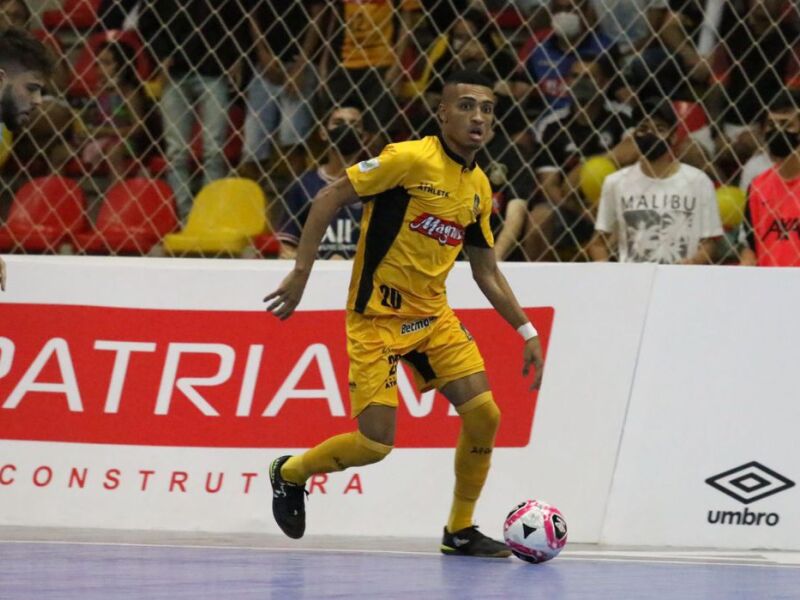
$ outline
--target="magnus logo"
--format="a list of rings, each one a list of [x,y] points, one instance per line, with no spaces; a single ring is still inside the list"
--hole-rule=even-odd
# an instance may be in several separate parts
[[[464,229],[457,223],[445,220],[428,213],[423,213],[417,217],[409,224],[409,228],[414,231],[421,233],[436,240],[442,245],[458,246],[462,243],[464,236]]]
[[[789,489],[795,485],[793,481],[757,462],[753,461],[705,479],[706,483],[741,503],[747,505]],[[762,521],[769,526],[776,526],[779,521],[779,515],[775,513],[753,512],[746,507],[743,511],[733,511],[709,510],[707,521],[712,524],[731,525],[761,525]]]

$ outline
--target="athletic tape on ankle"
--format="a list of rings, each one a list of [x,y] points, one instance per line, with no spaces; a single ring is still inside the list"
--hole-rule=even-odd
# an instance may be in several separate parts
[[[491,391],[486,391],[476,396],[464,403],[455,407],[457,412],[462,415],[483,405],[493,400],[493,396]]]
[[[365,436],[359,431],[355,431],[357,443],[370,450],[382,455],[386,455],[390,453],[393,447],[392,445],[386,445],[370,439]]]

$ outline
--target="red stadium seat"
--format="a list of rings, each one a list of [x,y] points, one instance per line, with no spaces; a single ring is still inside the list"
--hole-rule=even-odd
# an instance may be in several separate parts
[[[97,60],[97,54],[100,47],[107,42],[114,41],[128,45],[134,51],[136,71],[141,81],[145,81],[153,74],[153,61],[137,32],[132,31],[109,30],[90,35],[80,50],[72,67],[74,76],[67,91],[68,94],[74,97],[88,97],[96,88],[98,79]]]
[[[47,10],[42,15],[42,22],[45,28],[52,30],[69,28],[80,30],[87,30],[92,28],[98,23],[98,13],[101,0],[64,0],[63,4],[60,9]]]
[[[76,236],[76,246],[80,251],[88,253],[145,254],[167,234],[175,230],[178,226],[173,191],[165,181],[145,178],[132,178],[114,185],[106,194],[93,230]]]
[[[75,244],[75,234],[87,230],[86,201],[83,191],[76,181],[58,176],[49,176],[34,179],[25,184],[15,195],[6,222],[0,229],[0,250],[6,251],[17,249],[32,252],[56,252],[63,243]]]

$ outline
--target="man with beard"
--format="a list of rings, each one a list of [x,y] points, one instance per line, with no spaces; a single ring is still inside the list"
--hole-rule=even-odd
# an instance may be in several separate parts
[[[595,235],[589,248],[590,257],[596,261],[607,261],[613,252],[621,262],[653,262],[665,264],[711,264],[716,239],[723,235],[713,182],[701,170],[678,161],[674,154],[677,137],[677,117],[669,101],[652,98],[642,102],[642,117],[634,133],[634,139],[641,155],[637,163],[608,176],[603,183],[595,229]]]
[[[42,92],[46,81],[52,72],[52,60],[43,44],[22,30],[11,28],[0,31],[0,123],[14,132],[18,131],[30,122],[33,113],[42,103]],[[0,290],[5,290],[6,278],[6,265],[0,257]]]
[[[345,175],[345,169],[353,164],[362,150],[365,136],[362,111],[354,106],[346,105],[333,108],[325,122],[325,128],[320,130],[321,140],[329,145],[324,163],[317,168],[307,171],[290,187],[285,195],[286,216],[276,235],[281,243],[280,258],[295,258],[298,243],[314,198],[321,189]],[[358,241],[362,204],[358,203],[342,208],[329,226],[319,248],[318,257],[325,259],[349,259],[353,257]]]
[[[745,231],[749,232],[747,249],[742,252],[741,264],[765,266],[800,266],[800,109],[800,97],[785,90],[771,102],[766,120],[765,133],[769,155],[776,161],[775,165],[756,177],[750,185],[744,223]]]

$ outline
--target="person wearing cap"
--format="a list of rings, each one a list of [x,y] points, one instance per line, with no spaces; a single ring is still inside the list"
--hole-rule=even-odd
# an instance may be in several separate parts
[[[634,138],[641,156],[637,162],[608,176],[603,184],[595,227],[595,234],[589,248],[590,257],[596,261],[608,261],[613,255],[621,262],[651,262],[665,264],[712,264],[716,239],[723,235],[713,182],[703,171],[678,161],[673,150],[677,142],[677,117],[669,101],[650,98],[643,101]]]

